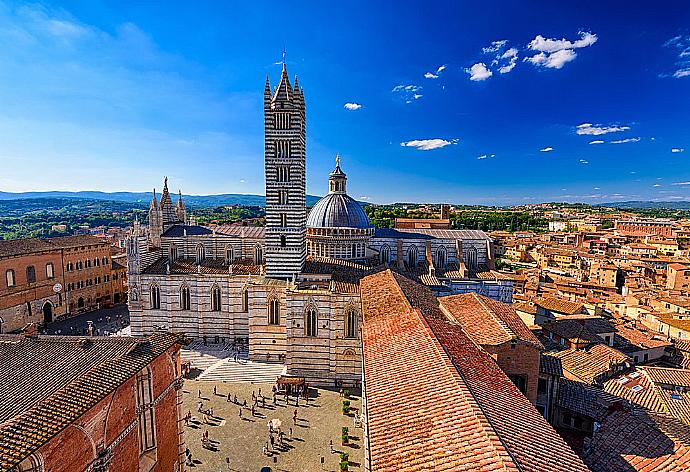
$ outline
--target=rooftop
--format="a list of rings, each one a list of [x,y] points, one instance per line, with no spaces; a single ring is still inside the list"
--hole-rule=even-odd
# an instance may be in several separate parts
[[[0,335],[0,371],[3,381],[0,385],[0,463],[0,470],[12,469],[26,457],[56,435],[156,358],[178,342],[176,335],[157,333],[146,340],[131,338],[90,338],[43,336],[29,338],[22,335]]]
[[[386,269],[362,280],[364,362],[367,396],[372,468],[381,471],[434,470],[468,470],[577,471],[586,469],[580,460],[506,376],[485,351],[472,341],[459,325],[448,320],[441,311],[437,301],[429,289]]]

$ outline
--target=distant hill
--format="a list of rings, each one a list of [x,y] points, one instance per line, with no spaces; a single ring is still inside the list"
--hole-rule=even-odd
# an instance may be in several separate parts
[[[659,209],[682,210],[686,210],[690,209],[690,201],[626,201],[622,202],[615,202],[598,204],[595,206],[625,209]]]
[[[81,191],[77,192],[59,191],[31,192],[23,192],[17,193],[0,191],[0,200],[23,200],[27,199],[68,198],[94,200],[102,200],[144,204],[148,205],[153,196],[152,192],[117,192]],[[242,194],[198,195],[183,195],[183,200],[188,207],[214,207],[228,205],[259,206],[265,206],[265,197],[260,195]],[[313,205],[321,198],[317,196],[307,195],[306,199],[308,207]],[[177,198],[173,196],[173,203]]]

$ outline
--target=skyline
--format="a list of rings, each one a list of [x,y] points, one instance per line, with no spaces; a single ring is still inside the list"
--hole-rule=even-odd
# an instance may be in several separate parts
[[[532,7],[499,3],[503,14],[488,19],[491,2],[478,9],[471,5],[436,3],[420,14],[410,2],[360,7],[312,9],[307,5],[271,14],[281,4],[190,7],[181,3],[167,10],[154,5],[67,2],[61,6],[0,2],[0,143],[0,159],[5,164],[0,191],[95,190],[112,192],[160,190],[163,176],[168,175],[173,190],[196,195],[227,193],[264,194],[262,95],[266,74],[277,84],[283,47],[291,79],[297,74],[307,100],[307,194],[323,195],[336,152],[341,154],[353,198],[378,203],[402,201],[506,205],[550,201],[612,202],[626,200],[690,200],[690,134],[687,130],[690,90],[690,32],[686,26],[690,11],[679,1],[655,8],[609,4],[604,8]]]

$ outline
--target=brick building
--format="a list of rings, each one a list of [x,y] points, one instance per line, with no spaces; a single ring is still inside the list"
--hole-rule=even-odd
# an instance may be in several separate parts
[[[27,333],[18,335],[0,335],[0,371],[3,381],[0,385],[0,471],[65,472],[89,470],[115,472],[150,471],[184,471],[184,440],[180,414],[181,388],[178,338],[169,334],[156,334],[146,339],[118,337],[88,337],[36,336],[37,329],[32,324]]]
[[[0,273],[3,277],[0,281],[0,333],[19,328],[29,322],[37,322],[52,321],[53,316],[64,314],[67,309],[62,292],[54,290],[63,282],[63,272],[61,250],[45,240],[35,239],[28,240],[0,241]]]
[[[672,263],[667,266],[667,281],[666,288],[669,290],[676,290],[684,292],[690,292],[690,265],[677,263]]]
[[[615,226],[616,230],[620,232],[631,233],[638,233],[662,235],[668,237],[672,236],[673,230],[673,223],[669,221],[646,219],[624,219],[616,221]]]
[[[34,238],[19,240],[0,241],[0,314],[0,333],[18,329],[29,323],[48,323],[59,317],[68,316],[126,300],[126,267],[113,263],[109,244],[96,236],[80,235],[45,239]],[[111,286],[113,277],[119,282]]]

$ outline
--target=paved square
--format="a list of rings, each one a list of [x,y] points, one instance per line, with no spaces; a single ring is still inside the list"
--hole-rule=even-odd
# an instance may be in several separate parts
[[[363,429],[355,426],[353,417],[343,415],[339,392],[329,390],[310,388],[311,398],[307,405],[300,397],[299,406],[295,406],[294,396],[290,397],[288,406],[281,395],[274,407],[271,392],[272,383],[250,383],[186,380],[183,389],[183,416],[191,411],[193,419],[185,429],[185,441],[192,454],[195,464],[188,470],[209,471],[261,471],[263,467],[270,467],[270,471],[339,471],[339,452],[348,452],[350,461],[349,471],[363,471]],[[276,417],[282,422],[281,430],[285,433],[284,447],[275,449],[264,456],[263,449],[268,440],[268,422]],[[258,406],[255,417],[251,417],[252,393],[258,394],[259,388],[266,397],[265,407]],[[199,401],[203,402],[203,409],[213,408],[214,417],[209,419],[209,424],[203,424],[203,414],[197,412]],[[354,410],[361,413],[361,401],[358,392],[352,391],[351,405]],[[341,445],[341,429],[344,425],[349,428],[350,444],[346,446]],[[202,434],[207,431],[212,445],[210,449],[202,447]],[[240,405],[246,400],[248,409],[226,400],[229,391],[233,401],[235,394]],[[297,424],[292,423],[295,409],[299,410]],[[328,447],[331,439],[336,453],[331,454]],[[324,457],[325,465],[321,466],[320,457]],[[293,432],[291,440],[288,434],[291,427]],[[242,419],[238,414],[242,408]],[[212,393],[215,385],[217,394]]]

